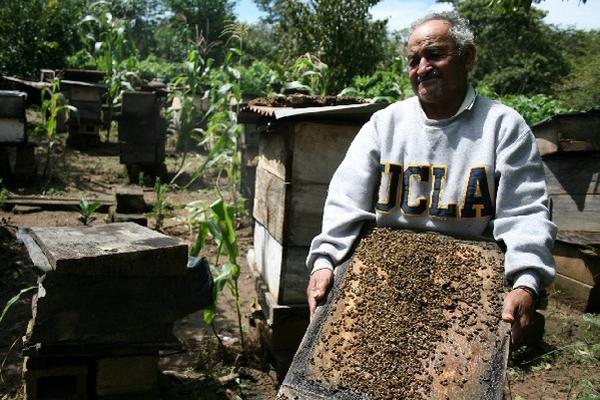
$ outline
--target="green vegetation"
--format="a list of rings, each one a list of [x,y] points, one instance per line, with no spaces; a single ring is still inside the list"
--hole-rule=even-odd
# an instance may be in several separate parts
[[[35,133],[41,137],[46,143],[46,160],[43,172],[43,176],[48,178],[49,182],[52,177],[52,159],[51,155],[55,148],[62,143],[61,130],[59,124],[60,120],[64,125],[68,122],[71,113],[76,113],[77,109],[75,107],[68,105],[65,97],[60,91],[60,80],[56,79],[51,86],[43,89],[41,94],[42,100],[41,108],[42,124],[36,128]]]
[[[80,199],[78,212],[80,213],[79,220],[83,225],[87,225],[94,220],[93,213],[98,210],[102,205],[98,202],[90,202],[83,197]]]
[[[157,177],[154,184],[154,196],[155,196],[152,210],[150,213],[155,219],[155,229],[161,232],[165,218],[171,217],[173,214],[173,205],[167,200],[167,195],[171,189],[170,185],[161,183],[160,177]]]
[[[234,213],[232,208],[228,206],[223,199],[219,199],[207,209],[197,202],[191,203],[185,207],[189,214],[188,220],[191,227],[198,230],[195,241],[190,253],[193,256],[198,256],[210,235],[217,245],[216,259],[210,268],[214,278],[213,294],[213,304],[208,308],[204,310],[204,321],[211,326],[220,344],[221,342],[214,325],[214,321],[217,314],[217,302],[225,286],[230,290],[235,302],[238,321],[238,326],[242,348],[245,349],[244,335],[242,327],[242,318],[238,285],[238,279],[240,275],[240,269],[237,259],[239,254],[234,224]],[[228,259],[221,265],[220,258],[224,254]]]

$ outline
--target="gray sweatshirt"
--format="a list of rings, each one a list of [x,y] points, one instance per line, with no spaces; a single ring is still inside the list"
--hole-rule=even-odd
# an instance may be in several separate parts
[[[331,181],[325,206],[321,233],[313,239],[306,265],[313,271],[324,268],[332,268],[346,258],[364,223],[374,220],[378,226],[434,231],[455,235],[481,236],[489,225],[495,239],[506,243],[505,276],[507,283],[514,287],[525,286],[537,291],[551,283],[554,277],[554,262],[550,251],[556,234],[556,227],[549,219],[544,171],[533,134],[521,116],[514,110],[490,99],[474,95],[471,88],[457,115],[447,120],[432,120],[427,118],[416,96],[396,103],[374,114],[357,135]]]

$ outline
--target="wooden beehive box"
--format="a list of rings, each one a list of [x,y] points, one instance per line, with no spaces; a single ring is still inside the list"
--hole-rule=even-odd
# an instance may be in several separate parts
[[[25,104],[26,97],[26,93],[17,91],[6,91],[2,90],[0,93],[0,143],[10,143],[14,144],[19,143],[24,143],[27,141],[26,132]]]
[[[547,119],[532,127],[543,160],[551,207],[551,218],[558,228],[557,240],[555,244],[554,253],[557,269],[556,288],[575,300],[574,304],[583,310],[594,311],[600,310],[600,258],[592,248],[600,246],[600,147],[600,111],[591,111],[584,113],[561,114]]]
[[[276,305],[306,305],[305,290],[309,274],[305,265],[305,261],[312,238],[320,232],[322,212],[329,182],[335,170],[343,158],[351,142],[361,127],[383,104],[354,104],[352,105],[299,108],[276,108],[255,106],[245,113],[254,115],[253,127],[258,133],[258,150],[253,215],[255,220],[254,243],[254,269],[267,287],[265,296],[270,308]],[[247,115],[243,120],[248,123],[253,120]]]
[[[125,164],[152,165],[160,165],[165,161],[166,120],[160,115],[161,104],[155,92],[124,92],[122,103],[122,110],[119,121],[120,163]]]

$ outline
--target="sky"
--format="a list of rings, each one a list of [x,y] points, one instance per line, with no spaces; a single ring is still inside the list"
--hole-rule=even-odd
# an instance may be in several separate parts
[[[585,30],[600,29],[600,0],[587,0],[586,4],[580,3],[580,0],[544,0],[535,6],[548,12],[544,22],[564,28],[572,27]],[[431,11],[447,10],[453,7],[447,3],[437,3],[433,0],[383,0],[370,10],[375,19],[389,18],[388,25],[390,30],[402,29],[409,26],[411,22]],[[262,15],[252,0],[237,0],[236,12],[240,20],[247,22],[256,22]]]

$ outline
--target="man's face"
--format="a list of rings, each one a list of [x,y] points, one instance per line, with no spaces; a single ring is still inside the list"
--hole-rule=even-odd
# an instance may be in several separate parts
[[[432,20],[424,23],[416,28],[411,35],[408,42],[408,72],[413,90],[423,104],[438,107],[443,107],[447,104],[460,104],[464,96],[468,73],[472,68],[474,60],[474,49],[469,48],[461,58],[458,53],[454,42],[449,33],[450,25],[446,20]]]

